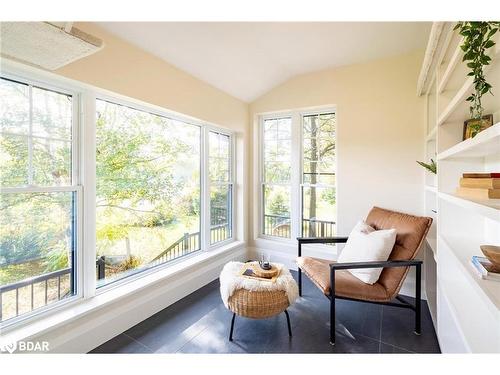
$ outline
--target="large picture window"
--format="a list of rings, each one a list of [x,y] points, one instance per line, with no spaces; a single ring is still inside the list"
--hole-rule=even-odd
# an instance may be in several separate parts
[[[0,329],[43,316],[47,312],[62,308],[70,301],[75,303],[106,291],[105,285],[119,286],[121,281],[132,281],[144,271],[156,271],[175,260],[223,246],[234,238],[233,218],[234,200],[233,134],[214,125],[137,101],[117,99],[106,93],[52,76],[21,70],[22,78],[18,77],[15,68],[7,67],[0,78]]]
[[[197,251],[201,249],[200,190],[200,163],[201,127],[188,123],[102,100],[97,100],[96,159],[96,227],[97,255],[104,270],[97,272],[98,285],[104,285],[146,269]]]
[[[263,117],[261,123],[261,138],[262,212],[261,216],[262,234],[266,236],[289,238],[293,236],[324,237],[335,235],[336,201],[336,120],[334,111],[304,112],[296,111],[282,117]]]
[[[0,322],[8,321],[77,294],[76,272],[77,238],[77,214],[79,194],[77,167],[77,153],[73,146],[76,124],[75,117],[77,102],[72,95],[24,82],[1,77],[0,82],[0,298]]]

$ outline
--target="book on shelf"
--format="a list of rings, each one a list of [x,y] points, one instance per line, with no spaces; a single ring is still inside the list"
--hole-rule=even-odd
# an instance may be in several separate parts
[[[500,178],[500,172],[492,172],[490,173],[463,173],[463,178]]]
[[[491,189],[475,188],[459,187],[456,192],[458,196],[468,199],[476,199],[480,200],[489,199],[500,199],[500,189]]]
[[[493,265],[487,258],[479,256],[472,256],[471,263],[479,277],[483,279],[496,281],[500,281],[500,272],[496,272],[497,270]]]
[[[495,189],[500,189],[500,178],[461,178],[460,181],[460,187],[469,188]]]

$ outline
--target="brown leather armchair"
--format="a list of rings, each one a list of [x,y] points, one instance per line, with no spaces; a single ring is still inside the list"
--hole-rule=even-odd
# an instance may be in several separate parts
[[[388,260],[383,262],[370,262],[338,263],[327,260],[302,256],[302,245],[318,243],[342,243],[347,241],[348,237],[310,238],[298,237],[298,267],[299,295],[302,295],[302,273],[303,271],[330,301],[330,344],[335,345],[335,299],[343,299],[387,305],[412,309],[415,313],[415,334],[421,334],[421,261],[414,259],[430,228],[433,219],[426,217],[419,217],[375,207],[367,215],[366,222],[377,230],[395,228],[397,232],[396,241]],[[416,267],[416,282],[415,305],[408,302],[398,294],[408,272],[411,266]],[[384,268],[378,281],[372,285],[362,282],[346,270],[357,268],[374,268],[379,267]],[[395,298],[400,302],[392,302]]]

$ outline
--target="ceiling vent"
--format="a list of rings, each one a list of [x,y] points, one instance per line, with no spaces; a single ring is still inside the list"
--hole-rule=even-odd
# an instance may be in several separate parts
[[[0,22],[0,56],[49,70],[56,70],[70,63],[99,51],[103,46],[103,41],[80,30],[72,26],[72,23],[68,23],[62,22],[58,23],[40,22]]]

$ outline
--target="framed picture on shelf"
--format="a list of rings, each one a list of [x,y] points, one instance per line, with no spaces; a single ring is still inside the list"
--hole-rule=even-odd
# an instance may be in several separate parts
[[[479,133],[489,127],[493,125],[493,116],[494,115],[491,114],[483,116],[481,120],[475,119],[469,119],[464,122],[463,133],[463,140],[467,139],[472,138]]]

